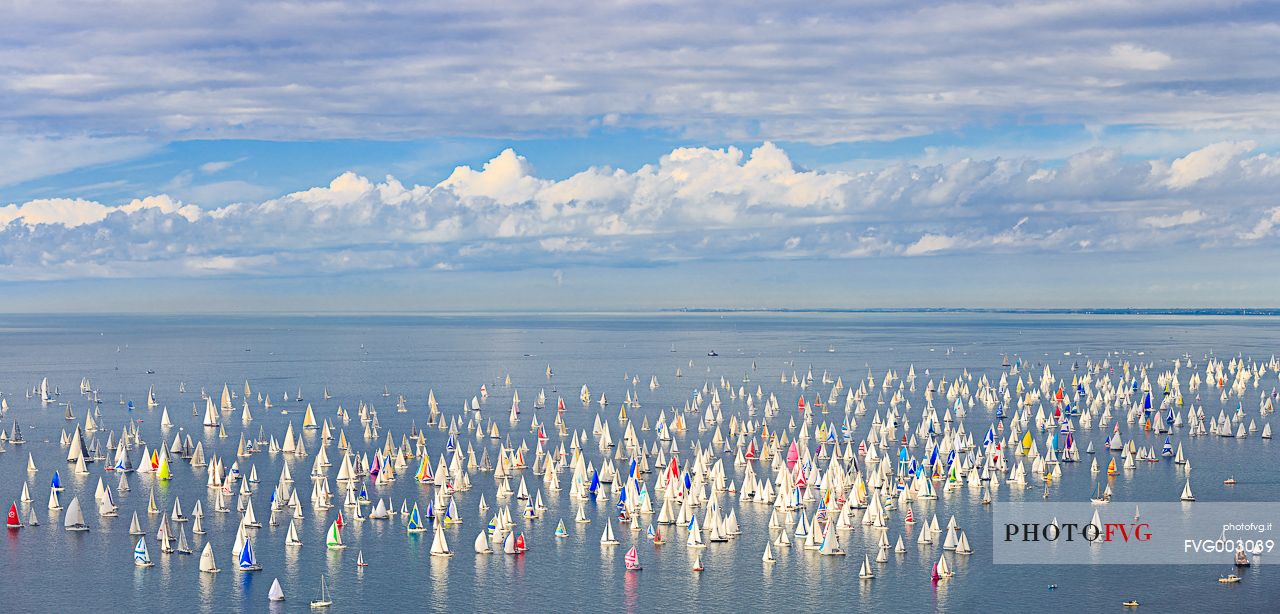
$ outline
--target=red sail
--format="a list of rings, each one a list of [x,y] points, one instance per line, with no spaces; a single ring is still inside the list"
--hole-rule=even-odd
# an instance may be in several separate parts
[[[18,514],[16,503],[12,503],[7,518],[7,525],[10,527],[16,527],[21,525]]]

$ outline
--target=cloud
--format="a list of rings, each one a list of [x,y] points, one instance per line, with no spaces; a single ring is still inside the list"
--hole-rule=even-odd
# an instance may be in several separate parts
[[[0,280],[117,277],[308,275],[366,271],[478,271],[679,265],[686,262],[731,260],[893,258],[949,254],[1046,254],[1156,252],[1170,246],[1206,250],[1270,236],[1280,221],[1272,196],[1280,189],[1280,159],[1247,143],[1220,142],[1172,159],[1132,160],[1119,151],[1096,148],[1080,152],[1059,163],[1029,159],[967,159],[928,165],[897,163],[856,171],[814,171],[797,168],[783,149],[768,141],[753,149],[680,147],[633,171],[593,166],[559,181],[538,176],[526,159],[507,148],[478,169],[462,165],[438,184],[407,186],[391,175],[378,180],[349,171],[322,185],[272,198],[230,201],[211,184],[207,202],[161,194],[117,204],[54,197],[0,207]]]
[[[139,157],[156,150],[158,146],[150,140],[134,137],[96,137],[77,135],[61,137],[10,135],[0,135],[0,187],[7,186],[83,168],[123,161]]]
[[[1206,220],[1207,216],[1202,210],[1196,209],[1183,211],[1181,213],[1158,216],[1150,216],[1142,218],[1141,222],[1150,227],[1161,229],[1193,224]]]
[[[924,235],[905,249],[904,254],[908,256],[928,255],[937,252],[944,251],[955,247],[961,243],[956,237],[945,235],[929,233]]]
[[[483,170],[477,172],[469,167],[459,167],[440,185],[451,190],[460,197],[467,199],[486,199],[503,205],[529,201],[545,183],[532,175],[532,169],[527,160],[509,148],[483,165]]]
[[[212,161],[200,165],[199,170],[205,174],[213,174],[218,173],[246,160],[246,156],[234,160]]]
[[[200,216],[200,208],[190,205],[184,205],[164,194],[134,200],[122,206],[109,206],[88,200],[59,198],[31,200],[21,205],[11,204],[0,208],[0,227],[16,221],[29,226],[56,225],[68,228],[74,228],[103,222],[110,214],[117,213],[127,215],[147,211],[156,211],[162,214],[173,214],[194,223]]]
[[[1185,188],[1209,177],[1219,174],[1232,162],[1240,156],[1253,150],[1258,145],[1252,141],[1226,142],[1215,143],[1190,153],[1183,157],[1173,161],[1169,168],[1169,175],[1166,182],[1172,188]]]
[[[1172,58],[1167,54],[1160,51],[1146,48],[1139,45],[1123,43],[1113,45],[1110,49],[1109,61],[1114,65],[1122,68],[1147,71],[1158,70],[1168,67],[1172,62]]]
[[[1269,210],[1263,218],[1259,220],[1252,228],[1245,232],[1240,233],[1240,238],[1249,241],[1256,241],[1271,236],[1275,228],[1280,225],[1280,207],[1276,207]]]
[[[1280,68],[1274,63],[1276,15],[1263,4],[1244,4],[1225,11],[1213,3],[1068,2],[860,3],[831,7],[791,1],[727,9],[723,3],[665,3],[658,9],[627,3],[600,3],[589,8],[544,0],[452,4],[336,1],[317,3],[232,1],[173,10],[158,0],[112,4],[71,0],[57,3],[20,2],[6,8],[6,35],[0,42],[0,125],[25,134],[82,134],[107,125],[124,135],[148,135],[161,140],[199,138],[317,139],[482,136],[506,138],[580,133],[599,126],[660,129],[691,138],[828,142],[885,140],[1001,121],[1065,120],[1093,126],[1137,125],[1174,130],[1220,127],[1274,133],[1280,114]]]

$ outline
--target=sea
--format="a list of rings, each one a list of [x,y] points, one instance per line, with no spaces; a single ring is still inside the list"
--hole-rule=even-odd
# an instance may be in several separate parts
[[[450,434],[426,424],[429,390],[451,421],[486,387],[480,418],[500,425],[503,441],[463,431],[460,444],[495,455],[501,441],[538,446],[529,424],[534,414],[547,425],[552,450],[563,441],[552,426],[556,400],[563,396],[567,431],[589,434],[584,450],[596,468],[603,462],[591,431],[598,415],[620,437],[619,407],[629,392],[638,400],[626,413],[647,448],[657,436],[637,426],[685,408],[697,391],[719,389],[724,418],[748,416],[739,390],[777,395],[782,411],[770,428],[788,430],[800,395],[829,394],[822,374],[850,386],[914,368],[919,378],[906,415],[918,422],[927,382],[969,376],[997,381],[1010,361],[1039,378],[1045,366],[1067,381],[1090,361],[1152,365],[1152,378],[1179,359],[1201,371],[1208,358],[1266,363],[1280,350],[1278,317],[967,313],[631,313],[625,314],[456,314],[409,316],[140,316],[0,315],[0,393],[10,406],[0,425],[20,424],[27,441],[0,452],[0,501],[6,509],[28,483],[40,526],[6,531],[0,553],[0,612],[104,611],[307,612],[325,576],[334,602],[328,611],[585,612],[897,611],[994,612],[1116,611],[1133,598],[1148,612],[1280,610],[1278,568],[1263,564],[1236,571],[1244,581],[1222,586],[1223,565],[1001,565],[992,560],[992,510],[967,488],[914,504],[916,517],[956,518],[975,550],[970,556],[948,554],[955,577],[930,581],[942,545],[916,545],[916,530],[893,511],[887,532],[891,544],[902,535],[908,550],[874,566],[875,579],[858,579],[865,553],[874,559],[880,532],[860,526],[840,537],[848,556],[825,557],[799,547],[775,548],[776,564],[761,564],[771,507],[719,494],[722,511],[735,510],[743,534],[700,550],[689,550],[678,527],[663,526],[668,541],[659,547],[617,522],[616,496],[584,503],[591,524],[572,522],[578,505],[565,490],[542,493],[548,508],[540,519],[527,522],[511,498],[497,499],[493,474],[471,472],[472,489],[454,494],[463,520],[445,529],[454,557],[430,557],[432,533],[408,534],[403,519],[354,521],[347,515],[343,551],[326,550],[324,536],[337,511],[311,508],[308,474],[321,442],[317,430],[302,431],[310,456],[300,459],[265,449],[239,462],[261,476],[252,498],[263,528],[249,531],[263,571],[238,572],[231,552],[239,515],[214,512],[206,471],[175,457],[171,481],[129,473],[130,491],[118,493],[119,518],[99,518],[92,498],[99,478],[114,489],[118,478],[97,461],[86,476],[76,474],[59,439],[96,410],[100,443],[135,421],[148,447],[167,446],[179,432],[233,463],[240,434],[282,437],[289,423],[298,430],[307,404],[363,454],[421,428],[435,464]],[[1175,435],[1192,463],[1197,502],[1280,502],[1280,441]],[[145,513],[151,491],[166,514],[179,497],[186,513],[201,499],[207,535],[191,536],[195,555],[161,554],[154,537],[159,517]],[[1123,473],[1112,485],[1116,501],[1177,501],[1186,476],[1167,459]],[[522,555],[473,554],[472,542],[494,513],[477,510],[482,494],[490,506],[507,505],[529,547]],[[299,549],[283,545],[289,517],[270,527],[269,498],[287,461],[305,503]],[[218,398],[224,385],[240,394],[248,381],[253,422],[242,425],[239,408],[223,415],[227,438],[201,425],[202,390]],[[427,505],[433,488],[415,481],[416,459],[390,486],[367,484],[370,498]],[[1085,462],[1064,465],[1063,478],[1047,487],[1051,501],[1087,501],[1097,486]],[[53,471],[61,473],[63,505],[78,495],[92,530],[84,534],[63,531],[61,513],[46,509]],[[135,568],[129,522],[137,510],[156,566]],[[689,429],[673,435],[683,459],[713,433],[698,430],[701,412],[685,414]],[[1258,400],[1280,384],[1270,370],[1244,397],[1244,411],[1262,424]],[[977,439],[997,420],[979,404],[962,419]],[[855,430],[854,445],[865,438],[874,415],[887,411],[873,392]],[[366,439],[356,410],[362,402],[374,407],[381,430],[377,441]],[[1025,489],[1001,487],[997,500],[1042,501],[1045,488],[1038,483]],[[1209,417],[1237,406],[1202,387],[1200,403]],[[222,573],[199,573],[199,552],[210,541]],[[1158,450],[1163,437],[1133,429],[1125,435]],[[637,545],[643,571],[624,571],[623,554]],[[813,418],[839,425],[845,415],[839,402]],[[46,377],[57,396],[44,404],[30,393]],[[1081,430],[1077,442],[1100,447],[1106,432]],[[520,423],[512,428],[507,420],[514,391],[521,397]],[[732,482],[743,475],[732,454],[719,454]],[[621,544],[602,547],[598,536],[610,521]],[[278,578],[287,600],[269,604],[268,589]],[[329,442],[331,488],[341,453]],[[85,377],[97,394],[97,405],[78,390]],[[790,382],[811,372],[815,382],[804,390]],[[147,389],[153,388],[161,407],[147,409]],[[552,534],[560,518],[569,529],[565,540]],[[594,398],[585,406],[578,397],[584,383]],[[177,425],[160,428],[165,407]],[[547,408],[534,409],[539,390],[546,394]],[[340,405],[352,416],[347,424],[336,417]],[[270,395],[273,408],[264,410],[258,395]],[[527,469],[531,489],[544,488]],[[706,569],[690,570],[697,555]],[[652,492],[657,474],[644,476]],[[29,454],[39,471],[27,472]],[[408,412],[395,410],[402,395]]]

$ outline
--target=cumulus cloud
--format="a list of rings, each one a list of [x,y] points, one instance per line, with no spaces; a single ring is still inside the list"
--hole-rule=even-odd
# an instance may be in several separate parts
[[[965,159],[933,166],[896,163],[857,172],[797,169],[783,149],[767,142],[748,151],[735,148],[680,147],[633,171],[593,166],[560,181],[539,177],[527,160],[508,148],[478,169],[462,166],[438,184],[407,186],[391,175],[378,180],[349,171],[322,185],[263,200],[204,206],[162,194],[118,204],[72,199],[41,199],[0,207],[0,279],[55,279],[90,276],[281,275],[352,271],[562,269],[576,265],[615,267],[731,259],[909,257],[964,253],[1057,253],[1142,250],[1172,244],[1211,250],[1224,243],[1270,237],[1280,220],[1272,197],[1280,186],[1280,160],[1248,143],[1216,143],[1170,160],[1132,160],[1113,150],[1089,149],[1058,163],[1028,159]]]
[[[1170,166],[1166,183],[1173,188],[1185,188],[1209,177],[1220,174],[1228,164],[1236,161],[1240,156],[1253,150],[1258,145],[1252,141],[1243,141],[1239,142],[1222,142],[1209,145],[1174,161]]]
[[[532,176],[532,168],[524,157],[518,155],[509,147],[491,160],[485,163],[481,171],[476,171],[468,167],[458,167],[440,186],[451,190],[460,197],[466,199],[485,199],[499,204],[508,205],[530,200],[546,182]]]
[[[121,206],[109,206],[88,200],[59,198],[31,200],[21,205],[11,204],[0,208],[0,227],[16,220],[28,226],[55,225],[72,228],[103,222],[110,214],[119,212],[126,215],[151,210],[164,214],[174,214],[192,223],[201,216],[201,210],[193,205],[183,205],[164,194],[134,200]]]

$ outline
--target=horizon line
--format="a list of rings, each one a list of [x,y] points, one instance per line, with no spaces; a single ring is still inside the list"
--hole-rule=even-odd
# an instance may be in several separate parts
[[[701,307],[674,307],[646,309],[452,309],[397,311],[314,310],[308,311],[278,310],[210,311],[64,311],[58,312],[0,311],[0,315],[14,317],[133,316],[170,317],[195,316],[263,316],[296,317],[353,316],[386,317],[473,316],[604,315],[759,314],[953,314],[1062,315],[1115,315],[1228,316],[1263,317],[1280,316],[1280,307],[1004,307],[878,307],[856,308],[826,307],[802,308],[775,308],[753,307],[731,308]]]

